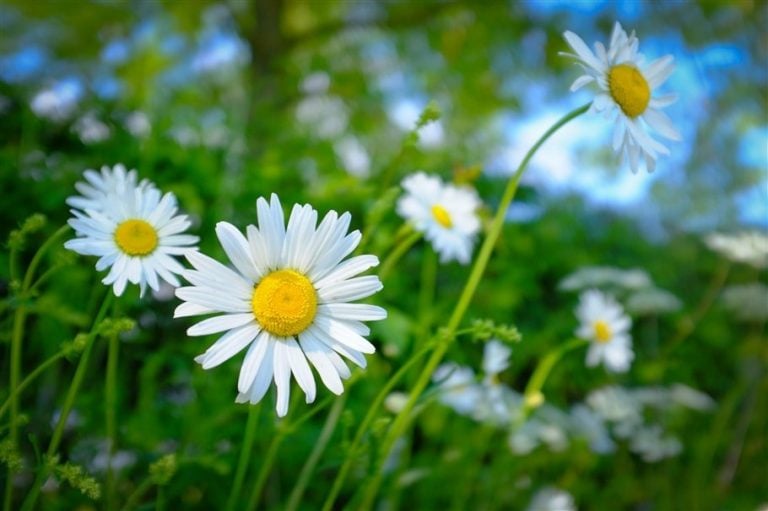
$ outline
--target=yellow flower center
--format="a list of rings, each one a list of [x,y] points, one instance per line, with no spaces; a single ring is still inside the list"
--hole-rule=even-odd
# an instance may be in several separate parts
[[[156,230],[146,221],[139,219],[129,219],[119,224],[114,233],[114,239],[119,248],[126,254],[132,256],[145,256],[150,254],[155,250],[158,245],[158,236]]]
[[[621,64],[612,67],[609,71],[608,76],[608,81],[610,93],[613,98],[627,116],[633,118],[642,114],[646,109],[649,103],[651,94],[650,88],[647,81],[637,68],[626,64]]]
[[[595,340],[600,343],[605,343],[611,340],[612,336],[612,332],[608,324],[605,321],[599,320],[594,322],[593,326],[594,330]]]
[[[450,216],[446,209],[439,205],[433,205],[431,209],[432,214],[436,222],[445,228],[451,228],[453,224]]]
[[[252,310],[259,324],[266,330],[276,336],[285,337],[296,335],[302,332],[311,324],[315,317],[317,309],[317,296],[315,288],[307,277],[293,270],[279,270],[266,275],[255,287],[252,297]]]

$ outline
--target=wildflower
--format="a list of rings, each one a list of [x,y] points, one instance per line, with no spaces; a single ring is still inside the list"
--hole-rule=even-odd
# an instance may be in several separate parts
[[[545,487],[538,490],[533,497],[526,511],[576,511],[576,507],[572,495],[565,491],[552,487]]]
[[[85,182],[81,181],[75,184],[75,188],[81,195],[68,197],[65,202],[72,207],[83,211],[88,210],[102,211],[108,196],[115,194],[119,196],[123,194],[130,188],[138,187],[144,189],[157,189],[149,180],[143,179],[139,184],[136,169],[127,170],[123,164],[119,163],[112,167],[102,166],[99,172],[88,168],[84,173]]]
[[[191,224],[186,215],[177,215],[176,199],[171,192],[163,195],[151,184],[135,184],[135,174],[127,173],[117,165],[112,173],[103,168],[101,177],[92,171],[85,174],[93,186],[84,185],[78,188],[86,197],[70,197],[67,202],[83,205],[93,203],[95,209],[86,208],[85,212],[71,210],[75,217],[68,222],[76,232],[77,238],[65,242],[65,247],[80,254],[100,256],[95,266],[98,271],[111,269],[102,282],[113,287],[114,293],[118,296],[122,295],[128,282],[138,284],[143,297],[147,284],[156,292],[159,288],[159,277],[175,287],[181,285],[174,274],[179,274],[185,269],[172,256],[183,255],[196,249],[197,236],[182,234]]]
[[[447,363],[439,366],[433,374],[433,379],[438,385],[440,390],[439,397],[440,402],[462,415],[472,416],[479,401],[482,397],[482,388],[477,384],[474,372],[471,368],[453,363]]]
[[[593,341],[587,353],[586,364],[591,367],[596,365],[602,360],[608,369],[615,372],[623,372],[627,370],[634,356],[631,345],[631,339],[629,332],[631,325],[631,320],[624,312],[622,308],[613,297],[596,290],[586,290],[580,297],[580,302],[576,311],[577,316],[582,323],[575,333],[580,338]]]
[[[405,178],[401,184],[407,193],[398,201],[397,210],[400,215],[414,225],[415,229],[423,233],[440,255],[440,261],[444,263],[455,259],[462,264],[468,264],[470,260],[475,238],[480,228],[480,222],[476,212],[481,203],[474,189],[445,184],[437,177],[418,172]]]
[[[615,116],[615,126],[612,143],[613,149],[629,161],[632,171],[637,173],[640,157],[644,156],[647,172],[653,172],[658,154],[669,155],[669,149],[648,134],[649,127],[665,138],[676,141],[681,139],[668,116],[660,110],[676,101],[676,95],[654,96],[655,90],[666,81],[674,69],[673,57],[669,55],[657,59],[646,65],[642,54],[638,52],[639,41],[634,32],[628,36],[617,21],[614,27],[609,46],[607,50],[602,43],[596,41],[594,54],[579,36],[569,31],[564,32],[565,39],[576,54],[562,53],[567,56],[574,57],[586,72],[574,81],[570,89],[574,91],[591,82],[596,82],[601,90],[592,102],[591,111],[604,112],[607,117]]]
[[[498,374],[509,368],[509,360],[512,349],[495,339],[492,339],[485,344],[483,356],[482,366],[487,378],[496,379]]]
[[[719,253],[728,259],[736,262],[745,263],[757,268],[764,268],[768,267],[768,233],[757,231],[748,231],[734,234],[713,233],[707,236],[705,242],[709,248]]]
[[[187,330],[188,335],[195,336],[227,332],[196,360],[205,369],[212,369],[248,347],[239,375],[237,402],[259,403],[274,379],[277,392],[277,414],[284,417],[288,409],[291,373],[295,377],[309,404],[316,398],[315,380],[306,359],[314,366],[326,387],[335,394],[343,393],[342,378],[349,378],[350,372],[341,355],[363,368],[367,365],[364,355],[375,352],[375,348],[365,337],[370,331],[363,321],[384,320],[387,312],[381,307],[350,302],[370,296],[383,288],[378,276],[356,276],[379,263],[374,255],[357,256],[342,262],[357,246],[361,238],[359,231],[347,234],[351,217],[347,212],[340,216],[331,210],[316,228],[318,212],[309,205],[294,205],[286,228],[279,198],[273,194],[269,203],[263,197],[257,200],[258,226],[248,225],[245,236],[229,223],[221,222],[216,227],[217,236],[235,269],[230,269],[204,254],[193,252],[186,255],[194,270],[185,271],[183,277],[193,285],[176,289],[176,296],[185,302],[175,310],[175,317],[217,313],[225,313],[200,322]]]

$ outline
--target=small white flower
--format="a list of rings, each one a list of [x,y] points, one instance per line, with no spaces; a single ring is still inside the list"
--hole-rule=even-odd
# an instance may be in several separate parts
[[[568,492],[552,487],[546,487],[537,491],[528,506],[527,511],[576,511],[576,506],[573,498]]]
[[[126,170],[124,165],[120,163],[112,167],[102,166],[99,172],[89,169],[84,172],[85,182],[80,181],[75,184],[75,188],[82,196],[72,196],[66,199],[66,203],[72,207],[82,211],[88,210],[101,211],[105,208],[108,197],[112,195],[123,196],[129,189],[138,187],[145,190],[157,188],[149,180],[143,179],[139,184],[136,169]]]
[[[180,284],[174,273],[179,274],[185,269],[171,256],[183,255],[194,250],[199,237],[182,233],[191,225],[186,215],[177,215],[176,199],[171,192],[162,196],[154,186],[135,185],[135,175],[131,177],[122,170],[111,175],[120,177],[110,181],[102,174],[103,180],[94,179],[92,188],[88,190],[86,184],[79,188],[82,194],[85,190],[90,194],[79,198],[70,197],[67,203],[86,204],[93,200],[97,209],[86,208],[84,212],[72,209],[74,217],[68,222],[79,237],[65,242],[65,247],[80,254],[99,256],[95,269],[100,271],[110,268],[109,274],[101,281],[107,285],[112,285],[117,296],[122,294],[128,282],[140,285],[142,297],[148,284],[155,291],[159,290],[159,277],[175,287]],[[103,200],[99,200],[99,193],[104,193]],[[99,176],[92,170],[91,178]]]
[[[501,342],[495,339],[491,339],[485,344],[482,364],[483,370],[487,377],[494,377],[505,370],[509,367],[509,360],[512,350],[507,346]]]
[[[604,112],[607,117],[615,117],[615,127],[612,144],[614,150],[628,159],[633,172],[638,171],[640,157],[644,156],[647,172],[653,172],[658,154],[669,155],[668,148],[653,138],[647,131],[651,128],[667,139],[677,141],[682,139],[668,116],[660,110],[676,101],[676,95],[654,96],[655,91],[668,79],[674,68],[673,57],[668,55],[646,64],[643,55],[638,52],[639,41],[634,32],[628,36],[617,21],[614,27],[608,50],[601,42],[595,42],[594,53],[580,37],[569,31],[564,32],[565,39],[576,54],[562,53],[576,59],[586,73],[575,80],[571,87],[572,92],[591,82],[596,82],[601,91],[592,102],[591,111]]]
[[[187,334],[193,336],[225,333],[204,353],[195,359],[205,369],[212,369],[248,347],[239,375],[237,402],[259,403],[274,380],[277,391],[277,415],[284,416],[288,410],[292,373],[310,404],[315,399],[316,385],[309,363],[314,366],[321,380],[330,391],[337,395],[343,392],[342,379],[350,376],[350,370],[339,355],[364,368],[366,364],[365,354],[375,353],[375,348],[365,337],[371,332],[363,322],[385,319],[386,311],[381,307],[351,302],[370,296],[383,288],[378,276],[357,276],[379,263],[374,255],[361,255],[343,261],[356,247],[362,238],[359,231],[348,232],[351,217],[348,212],[340,216],[334,211],[329,212],[317,226],[318,212],[309,205],[294,205],[286,228],[279,198],[273,194],[269,203],[263,197],[257,200],[258,227],[249,224],[245,236],[228,222],[218,222],[216,229],[217,237],[235,270],[229,268],[209,257],[194,251],[186,256],[194,268],[182,274],[193,285],[175,290],[177,297],[185,301],[175,310],[175,317],[223,313],[200,322],[188,329]]]
[[[586,362],[588,366],[593,367],[602,361],[609,370],[616,372],[625,372],[629,367],[634,357],[629,332],[631,325],[631,319],[625,314],[623,309],[611,296],[596,290],[588,290],[581,294],[576,314],[581,323],[576,332],[576,336],[592,342],[587,354]]]
[[[476,408],[479,401],[482,397],[482,388],[477,384],[474,372],[471,368],[453,363],[446,363],[438,367],[433,374],[433,379],[438,385],[440,389],[439,398],[440,402],[462,415],[471,416]]]
[[[479,198],[474,190],[466,187],[461,188],[450,184],[444,184],[438,177],[419,172],[405,178],[401,184],[407,193],[397,201],[397,213],[413,224],[416,230],[423,233],[440,255],[440,261],[444,263],[453,260],[463,264],[469,264],[476,235],[480,229],[480,221],[476,212],[481,203]]]
[[[728,259],[736,262],[745,263],[757,268],[764,268],[768,267],[768,233],[760,231],[749,231],[745,232],[730,234],[720,233],[713,233],[707,236],[705,241],[709,248],[719,253]]]

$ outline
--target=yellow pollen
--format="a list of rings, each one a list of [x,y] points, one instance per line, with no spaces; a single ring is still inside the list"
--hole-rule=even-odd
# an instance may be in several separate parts
[[[146,221],[139,219],[129,219],[119,224],[114,233],[114,239],[119,248],[128,255],[133,256],[145,256],[151,254],[156,248],[158,244],[158,236],[156,230]]]
[[[612,334],[611,330],[608,324],[605,321],[599,320],[594,322],[593,326],[594,330],[595,340],[600,343],[605,343],[611,340]]]
[[[637,68],[626,64],[619,64],[610,69],[608,75],[608,82],[610,93],[613,98],[625,114],[629,117],[634,118],[642,114],[646,109],[649,103],[651,94],[650,88],[647,81]]]
[[[317,296],[315,288],[307,277],[293,270],[279,270],[266,275],[255,287],[252,297],[252,310],[259,324],[267,331],[277,336],[282,337],[294,336],[302,332],[311,324],[315,317],[317,309]]]
[[[450,216],[446,209],[439,205],[433,205],[431,209],[432,214],[436,222],[445,228],[451,228],[453,224]]]

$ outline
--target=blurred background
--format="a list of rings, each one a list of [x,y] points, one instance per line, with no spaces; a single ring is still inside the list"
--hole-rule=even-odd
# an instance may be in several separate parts
[[[242,228],[255,220],[255,198],[277,191],[285,204],[308,201],[320,210],[352,211],[358,229],[378,197],[415,169],[474,182],[491,212],[505,180],[534,141],[560,116],[590,99],[589,91],[568,92],[580,69],[557,53],[567,49],[561,33],[570,29],[589,43],[608,40],[615,20],[636,33],[647,59],[673,54],[677,68],[662,90],[680,95],[666,111],[684,137],[650,174],[622,168],[610,147],[610,124],[597,116],[582,116],[553,137],[531,163],[498,249],[470,314],[515,324],[524,333],[505,382],[520,391],[542,353],[573,330],[575,295],[557,284],[583,267],[640,268],[664,293],[635,316],[636,366],[622,385],[687,384],[711,396],[716,408],[673,423],[686,447],[677,456],[650,464],[625,450],[612,458],[580,450],[509,459],[492,469],[508,473],[509,493],[494,494],[502,506],[521,509],[539,482],[556,482],[574,495],[581,509],[755,509],[766,502],[768,407],[766,321],[768,302],[764,265],[730,261],[704,242],[712,234],[768,229],[768,3],[761,1],[405,1],[261,0],[105,1],[1,0],[0,13],[0,239],[32,213],[45,213],[52,231],[69,217],[64,201],[85,169],[121,162],[178,196],[182,208],[194,217],[204,252],[221,255],[212,231],[216,221],[228,220]],[[161,452],[173,446],[207,446],[171,491],[189,507],[208,510],[226,490],[227,458],[240,437],[245,413],[232,405],[234,366],[213,376],[192,367],[191,358],[203,345],[183,337],[184,326],[170,320],[170,295],[150,308],[135,299],[125,309],[139,318],[140,326],[123,361],[125,442],[139,453]],[[381,296],[391,318],[373,331],[383,354],[359,385],[350,424],[364,413],[365,400],[419,340],[425,326],[405,313],[418,307],[410,276],[422,266],[420,252],[407,256]],[[74,333],[88,322],[81,311],[96,280],[91,261],[82,258],[52,285],[43,305],[49,315],[30,326],[36,340],[25,353],[30,364],[55,350],[63,332]],[[410,464],[457,463],[443,457],[451,441],[472,430],[471,422],[444,430],[458,419],[443,409],[418,426]],[[431,508],[446,504],[434,485],[459,484],[467,467],[485,467],[487,459],[459,457],[455,470],[400,489],[416,507]],[[578,356],[550,378],[563,406],[616,378],[586,373]],[[467,270],[453,264],[439,273],[433,321],[448,314]],[[297,472],[323,422],[319,420],[288,451],[274,478]],[[390,209],[372,237],[371,250],[382,258],[401,222]],[[51,389],[69,370],[47,376],[27,404],[42,425]],[[477,367],[481,347],[457,347],[450,357]],[[441,113],[440,119],[413,133],[417,119],[431,101]],[[320,478],[334,476],[341,454],[322,464]],[[284,496],[278,483],[265,498],[276,509]],[[320,502],[323,486],[310,488],[307,502]],[[3,269],[3,296],[8,296],[7,270]],[[199,425],[195,432],[184,431],[184,422]],[[88,409],[80,417],[88,430]]]

